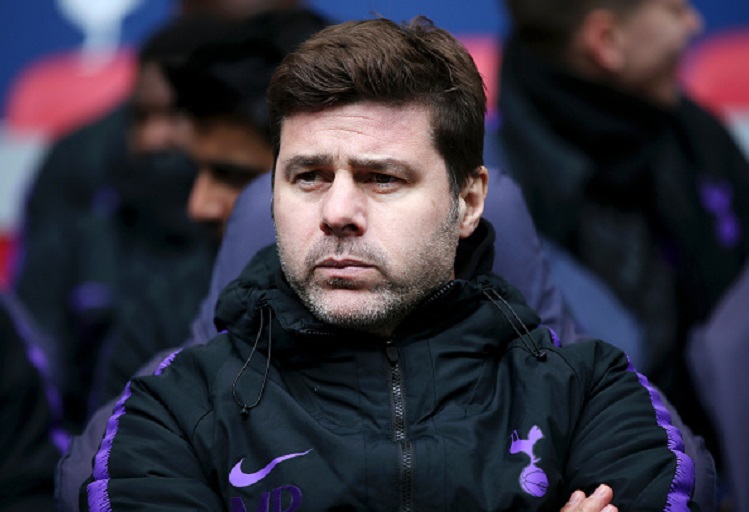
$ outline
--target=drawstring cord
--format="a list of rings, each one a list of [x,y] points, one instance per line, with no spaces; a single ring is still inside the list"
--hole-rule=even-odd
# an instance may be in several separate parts
[[[533,340],[530,332],[527,327],[507,301],[493,288],[483,289],[483,292],[495,306],[500,311],[516,333],[525,346],[536,359],[542,362],[546,360],[547,356],[546,352],[539,349]],[[502,302],[511,313],[516,321],[522,326],[525,333],[521,333],[513,320],[495,298]]]
[[[240,371],[235,378],[232,387],[232,393],[234,400],[241,408],[240,414],[247,415],[251,409],[255,408],[259,404],[267,381],[271,359],[272,337],[271,320],[272,322],[272,310],[268,307],[268,329],[269,333],[268,340],[268,350],[265,370],[260,388],[255,402],[250,406],[238,397],[237,386],[239,379],[250,363],[257,349],[264,326],[264,307],[260,311],[260,324],[257,336],[251,352]]]

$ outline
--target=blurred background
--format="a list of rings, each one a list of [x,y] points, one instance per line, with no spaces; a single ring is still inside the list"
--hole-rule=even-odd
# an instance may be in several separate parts
[[[172,15],[175,6],[172,0],[15,0],[0,3],[0,188],[0,288],[8,288],[12,273],[23,205],[28,187],[41,160],[52,142],[102,114],[120,102],[129,93],[135,74],[135,50],[143,39]],[[693,3],[704,16],[705,30],[695,41],[682,68],[683,83],[693,96],[725,119],[749,155],[749,2],[732,0],[697,0]],[[399,21],[423,14],[459,37],[470,50],[485,78],[490,98],[489,127],[496,126],[497,75],[501,59],[502,40],[507,31],[506,17],[497,0],[446,1],[408,0],[308,0],[308,4],[336,20],[361,19],[379,15]]]

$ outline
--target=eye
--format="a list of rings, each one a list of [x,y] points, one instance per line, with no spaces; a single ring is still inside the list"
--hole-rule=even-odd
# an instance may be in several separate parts
[[[297,182],[308,183],[313,183],[319,179],[319,173],[316,171],[308,171],[297,174],[293,180]]]
[[[391,174],[376,172],[372,172],[366,179],[366,181],[373,190],[373,191],[381,193],[390,192],[397,190],[405,183],[405,180],[397,176]]]
[[[377,184],[388,184],[395,183],[399,179],[391,175],[378,173],[374,173],[372,177],[372,181]]]
[[[309,170],[300,172],[292,177],[292,183],[294,184],[302,190],[308,191],[316,190],[325,183],[325,174],[318,170]]]

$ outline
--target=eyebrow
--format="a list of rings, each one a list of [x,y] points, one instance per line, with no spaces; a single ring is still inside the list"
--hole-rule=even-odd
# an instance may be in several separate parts
[[[283,162],[284,175],[287,179],[294,173],[315,167],[325,166],[326,167],[332,166],[333,162],[332,156],[326,155],[311,155],[307,156],[301,155],[297,155]]]
[[[356,169],[365,169],[373,171],[382,171],[403,176],[409,176],[413,175],[414,171],[411,166],[400,160],[388,158],[382,159],[353,158],[349,160],[349,165]]]
[[[375,158],[353,158],[348,160],[348,165],[355,169],[364,169],[379,172],[388,172],[406,176],[410,176],[414,174],[412,167],[402,161],[396,159],[388,158],[379,159]],[[284,162],[284,175],[288,177],[297,172],[316,167],[330,167],[334,165],[334,160],[332,156],[328,155],[298,155],[291,158]]]

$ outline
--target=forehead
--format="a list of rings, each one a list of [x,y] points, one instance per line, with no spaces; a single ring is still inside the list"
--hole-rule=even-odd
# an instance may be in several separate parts
[[[395,105],[370,102],[361,102],[349,105],[338,106],[315,112],[302,112],[290,115],[283,122],[280,135],[280,151],[279,158],[282,164],[283,156],[292,153],[317,152],[341,154],[350,152],[365,153],[370,156],[385,156],[412,159],[412,158],[439,157],[433,142],[431,116],[428,108],[418,103]]]
[[[133,102],[140,106],[170,106],[173,99],[173,92],[164,74],[158,64],[151,62],[147,62],[140,67],[133,92]]]

